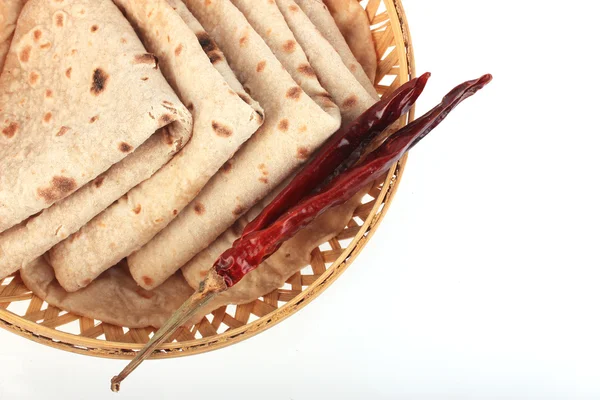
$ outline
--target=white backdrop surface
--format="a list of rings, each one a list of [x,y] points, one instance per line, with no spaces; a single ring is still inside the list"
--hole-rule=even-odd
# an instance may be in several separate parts
[[[465,103],[412,152],[399,192],[384,222],[357,261],[329,290],[298,314],[255,338],[222,350],[188,358],[147,363],[125,382],[119,396],[109,392],[109,378],[122,368],[125,362],[97,359],[56,351],[0,330],[0,399],[31,398],[64,399],[141,398],[258,399],[262,400],[383,399],[600,399],[600,227],[598,95],[599,82],[597,2],[586,0],[563,2],[547,1],[405,0],[419,71],[434,73],[418,105],[418,114],[431,107],[454,85],[487,72],[494,74],[494,83]]]

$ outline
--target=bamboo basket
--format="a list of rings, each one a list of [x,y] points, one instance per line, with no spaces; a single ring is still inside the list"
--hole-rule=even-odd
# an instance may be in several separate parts
[[[376,230],[391,203],[400,181],[406,161],[406,156],[380,182],[376,183],[365,197],[344,230],[335,238],[312,250],[310,265],[289,279],[285,286],[248,304],[222,307],[190,329],[180,328],[152,357],[158,359],[191,355],[218,349],[242,341],[267,329],[290,316],[313,300],[338,278],[358,255]],[[120,359],[131,359],[143,346],[154,332],[154,328],[130,329],[79,316],[48,305],[28,290],[17,273],[0,281],[0,327],[31,340],[62,350],[91,356]],[[410,35],[405,14],[400,0],[362,0],[362,4],[368,14],[379,60],[376,81],[376,89],[380,95],[384,95],[415,76],[414,57]],[[408,115],[409,120],[414,119],[414,108]],[[399,123],[406,124],[406,117]]]

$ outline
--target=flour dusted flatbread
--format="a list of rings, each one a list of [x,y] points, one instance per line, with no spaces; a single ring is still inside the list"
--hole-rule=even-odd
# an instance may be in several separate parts
[[[186,2],[191,11],[199,20],[222,50],[236,74],[252,96],[265,108],[265,124],[220,171],[209,183],[200,194],[171,224],[140,250],[127,258],[133,278],[145,288],[151,288],[165,280],[230,226],[237,218],[271,191],[310,156],[340,125],[339,111],[326,91],[318,85],[318,80],[296,82],[278,60],[236,7],[228,0],[206,2],[190,0]],[[300,46],[294,41],[287,43],[288,51],[302,52]]]
[[[71,194],[134,151],[161,127],[172,124],[171,133],[187,129],[180,121],[190,122],[190,115],[158,70],[155,58],[147,53],[131,27],[113,3],[108,0],[87,0],[57,1],[29,0],[22,10],[0,81],[0,203],[0,233]]]
[[[367,14],[357,0],[323,0],[338,27],[355,57],[362,66],[365,72],[373,82],[375,77],[377,66],[377,60],[374,40],[371,33],[369,20]],[[315,0],[299,0],[302,1],[317,1]]]
[[[124,262],[105,272],[87,287],[75,293],[66,292],[59,284],[55,278],[53,269],[44,258],[40,257],[25,267],[20,272],[22,280],[29,290],[49,304],[62,310],[111,324],[131,328],[160,327],[181,304],[194,292],[186,283],[181,274],[177,274],[168,279],[164,284],[152,291],[147,291],[139,287],[131,277]]]
[[[272,2],[267,1],[258,8],[255,0],[231,0],[242,11],[252,26],[262,37],[279,60],[298,82],[305,80],[312,82],[318,80],[340,108],[342,116],[342,125],[352,121],[373,104],[378,97],[369,93],[345,66],[344,62],[329,42],[323,36],[297,4],[292,0],[276,0]],[[288,52],[287,43],[299,43],[303,51]]]
[[[0,277],[4,277],[17,270],[75,232],[91,219],[140,182],[150,177],[187,143],[191,134],[191,117],[183,105],[179,102],[158,71],[155,58],[144,50],[132,29],[125,25],[118,42],[123,45],[132,44],[142,52],[136,52],[131,62],[132,76],[142,75],[134,85],[142,86],[131,90],[151,96],[155,87],[155,95],[165,98],[165,104],[154,104],[149,100],[142,102],[146,107],[147,119],[152,109],[163,121],[153,121],[158,126],[174,121],[164,128],[160,129],[136,149],[129,149],[127,156],[71,195],[55,203],[48,208],[0,234]],[[50,139],[63,140],[66,135],[103,134],[103,129],[114,126],[115,121],[100,121],[111,116],[90,105],[90,109],[83,109],[80,116],[66,116],[73,122],[66,131],[61,128],[64,135],[56,137],[50,125]],[[44,99],[42,104],[36,103],[40,109],[63,106],[75,107],[71,98],[67,99],[53,89],[46,89],[41,95]],[[19,78],[21,71],[15,66],[10,54],[7,73]],[[39,41],[43,40],[43,28],[36,24],[33,35],[37,36]],[[23,118],[30,118],[36,113],[36,109],[29,110],[23,106],[22,112]],[[75,139],[71,149],[74,157],[78,156],[76,151],[84,151]],[[77,79],[72,69],[68,78],[58,62],[59,73],[67,79]],[[78,53],[76,41],[69,53]],[[118,10],[114,9],[112,3],[108,3],[118,17],[122,19]],[[57,144],[69,147],[68,140]],[[27,93],[34,95],[36,91],[32,88]],[[76,97],[77,87],[70,92]],[[101,34],[100,27],[96,26],[96,33]],[[79,91],[89,91],[87,85]],[[100,131],[93,127],[97,124],[101,126]],[[114,90],[110,96],[119,95]],[[19,81],[10,84],[19,86]],[[92,157],[99,157],[94,151]],[[13,97],[19,93],[10,93]],[[130,117],[135,120],[141,117]],[[50,51],[49,57],[54,57]]]
[[[371,34],[369,22],[365,12],[356,0],[341,0],[337,8],[330,2],[333,9],[337,11],[335,20],[322,0],[295,0],[309,18],[340,55],[348,69],[353,73],[356,78],[372,95],[377,95],[372,83],[374,82],[377,65],[377,59]],[[351,43],[357,43],[352,50],[340,30],[341,29],[349,33],[353,30],[360,34]],[[354,11],[353,17],[345,18],[339,7],[345,4]],[[360,50],[354,49],[358,46],[362,46]],[[356,57],[353,51],[357,52]]]
[[[255,109],[248,104],[230,87],[224,78],[211,64],[194,33],[166,0],[115,0],[138,33],[146,47],[158,57],[164,75],[190,110],[194,118],[193,135],[186,147],[161,169],[83,227],[79,232],[50,251],[50,263],[54,267],[57,279],[66,290],[75,291],[88,284],[104,271],[145,244],[173,220],[184,207],[197,196],[201,189],[218,170],[260,126],[263,120],[262,110],[254,102]],[[225,58],[212,58],[214,64],[226,64]],[[250,97],[241,90],[240,95],[245,98]]]
[[[128,156],[95,179],[68,197],[57,202],[47,209],[12,228],[0,234],[0,277],[7,276],[43,254],[55,245],[76,232],[85,224],[140,182],[150,177],[176,153],[189,137],[189,130],[186,137],[177,137],[170,133],[169,126],[161,129]]]
[[[17,20],[24,3],[27,0],[3,0],[0,4],[0,73],[3,69],[5,59],[10,47]]]
[[[214,41],[182,1],[183,0],[167,0],[169,4],[179,15],[196,36],[200,44],[212,63],[214,68],[221,74],[232,90],[233,90],[254,109],[261,112],[263,111],[259,104],[245,92],[245,90],[226,60],[224,55]]]

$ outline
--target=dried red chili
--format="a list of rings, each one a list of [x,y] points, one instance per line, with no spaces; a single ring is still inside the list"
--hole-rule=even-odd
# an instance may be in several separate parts
[[[216,260],[214,267],[218,274],[223,277],[228,287],[233,286],[279,248],[282,243],[290,238],[301,229],[305,227],[323,212],[348,200],[364,186],[374,181],[389,170],[394,163],[398,161],[403,154],[421,140],[442,121],[458,104],[478,91],[491,81],[491,75],[485,75],[479,79],[466,82],[458,86],[446,95],[440,104],[423,116],[394,133],[378,148],[367,156],[362,162],[342,173],[316,193],[309,196],[288,211],[268,227],[250,232],[239,239]]]
[[[333,173],[339,174],[354,162],[346,162],[347,159],[356,161],[364,149],[372,140],[389,126],[410,110],[422,92],[431,74],[426,72],[421,77],[413,79],[401,86],[384,99],[376,103],[348,126],[338,130],[282,191],[263,210],[254,220],[247,225],[242,234],[243,236],[266,227],[285,212],[290,206],[295,204],[311,192],[329,176]]]

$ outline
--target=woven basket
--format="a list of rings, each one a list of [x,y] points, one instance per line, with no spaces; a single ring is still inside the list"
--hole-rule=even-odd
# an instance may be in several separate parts
[[[320,294],[349,266],[372,236],[386,212],[398,186],[406,160],[404,157],[383,180],[374,185],[354,214],[344,231],[335,238],[313,250],[311,264],[292,277],[285,286],[248,304],[220,308],[191,329],[181,328],[154,354],[153,358],[168,358],[201,353],[230,345],[260,333],[293,314]],[[138,329],[129,329],[78,316],[48,305],[27,290],[18,273],[0,281],[0,327],[34,341],[62,350],[98,357],[129,359],[146,343],[154,332],[154,328]],[[377,91],[381,95],[393,90],[415,75],[414,60],[409,30],[400,0],[361,0],[368,14],[379,60],[376,82]],[[414,108],[407,118],[413,120]]]

